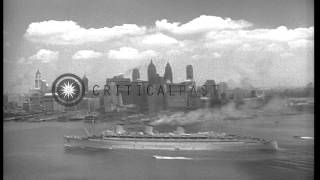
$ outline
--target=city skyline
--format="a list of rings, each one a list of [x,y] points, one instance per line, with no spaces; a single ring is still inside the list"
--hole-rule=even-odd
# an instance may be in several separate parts
[[[73,7],[74,1],[62,2],[65,7],[72,7],[69,13],[61,13],[58,7],[53,6],[54,11],[49,11],[44,17],[38,9],[27,17],[22,17],[19,13],[15,14],[5,13],[4,34],[4,91],[19,92],[26,92],[31,87],[29,82],[33,81],[34,72],[38,69],[47,74],[43,78],[50,82],[63,73],[85,74],[94,83],[103,83],[107,77],[111,77],[120,73],[124,73],[126,77],[131,77],[131,71],[135,68],[140,68],[140,78],[146,79],[146,71],[149,60],[153,59],[159,73],[163,75],[167,61],[172,65],[173,81],[178,82],[185,80],[185,66],[189,64],[193,65],[195,81],[199,84],[204,83],[206,79],[213,79],[217,81],[226,81],[230,79],[236,82],[247,79],[255,86],[272,87],[280,85],[295,86],[302,86],[313,81],[313,7],[311,1],[283,1],[268,3],[260,1],[243,1],[243,5],[239,5],[244,11],[233,11],[236,2],[207,1],[197,4],[190,1],[185,1],[184,8],[190,8],[195,6],[191,14],[164,7],[169,7],[172,2],[166,2],[161,5],[155,2],[146,3],[146,6],[158,6],[164,13],[144,11],[138,11],[141,7],[136,5],[128,11],[136,13],[136,17],[128,17],[128,13],[120,11],[122,7],[127,6],[125,0],[117,3],[107,1],[96,3],[102,7],[93,6],[85,9],[78,0],[79,6]],[[28,11],[29,6],[37,4],[41,7],[47,8],[43,2],[32,1],[20,11]],[[18,1],[5,2],[8,11]],[[97,8],[96,12],[100,14],[96,16],[89,13],[92,8]],[[16,18],[17,22],[9,23],[9,18]],[[257,14],[253,17],[249,9]],[[107,10],[112,11],[113,17],[109,14]],[[173,7],[179,7],[179,1]],[[115,5],[113,10],[109,5]],[[257,7],[265,6],[263,10]],[[273,13],[267,13],[271,8]],[[263,11],[258,14],[257,9]]]
[[[3,37],[3,87],[3,163],[4,179],[139,179],[188,180],[235,179],[239,180],[256,179],[312,179],[314,175],[314,103],[315,99],[314,64],[314,0],[93,0],[4,0]]]

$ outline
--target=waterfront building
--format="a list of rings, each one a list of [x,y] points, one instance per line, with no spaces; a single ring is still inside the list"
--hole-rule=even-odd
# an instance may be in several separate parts
[[[164,79],[166,83],[169,82],[169,83],[173,83],[173,76],[171,67],[169,63],[167,63],[165,68]]]
[[[245,95],[245,91],[243,89],[239,88],[235,88],[233,91],[233,101],[237,104],[241,104],[243,103],[243,99]]]
[[[48,112],[53,111],[54,111],[54,101],[55,101],[53,97],[52,93],[46,93],[45,95],[44,93],[43,101],[44,111]]]
[[[136,80],[132,82],[132,94],[131,92],[132,100],[133,104],[137,105],[139,110],[139,111],[144,112],[148,110],[148,99],[146,89],[148,85],[148,81],[138,80]]]
[[[30,106],[30,102],[28,101],[24,102],[23,101],[22,108],[25,112],[30,112],[31,108]]]
[[[53,112],[53,111],[57,112],[61,112],[64,111],[65,107],[56,102],[54,98],[52,93],[45,93],[43,97],[43,107],[44,111],[49,112]]]
[[[47,80],[40,80],[41,84],[40,90],[42,94],[44,94],[48,92],[49,88],[48,89],[48,85],[46,81]]]
[[[95,112],[100,110],[100,101],[99,97],[95,97],[91,98],[84,98],[83,100],[88,103],[88,111],[86,112]]]
[[[134,68],[132,72],[132,81],[138,81],[136,80],[140,79],[140,73],[138,68]]]
[[[33,112],[41,112],[43,110],[42,101],[42,96],[43,98],[40,88],[36,89],[31,89],[30,92],[29,103],[30,101],[30,111]]]
[[[201,95],[196,89],[196,84],[194,80],[188,79],[181,83],[185,86],[187,94],[187,108],[190,109],[196,109],[200,107],[201,103],[200,99]]]
[[[131,82],[130,78],[124,78],[123,74],[119,74],[118,76],[114,76],[113,78],[107,78],[106,83],[106,85],[109,85],[114,84],[115,87],[118,88],[118,94],[121,94],[122,100],[124,105],[132,104],[132,96],[130,96],[130,88]],[[117,95],[117,90],[116,93]],[[129,92],[128,90],[129,88]]]
[[[149,86],[149,93],[147,92],[148,105],[148,109],[150,113],[158,112],[165,109],[166,107],[166,93],[165,82],[163,78],[164,77],[159,76],[159,74],[156,74],[155,77],[154,82],[152,83],[149,82],[147,89],[147,91]]]
[[[89,92],[88,85],[88,79],[85,74],[82,79],[85,89],[85,93]]]
[[[193,80],[194,76],[193,78],[193,69],[192,65],[187,65],[186,68],[186,79],[189,80]]]
[[[218,94],[217,90],[217,86],[214,80],[207,80],[204,85],[204,87],[206,91],[205,92],[207,93],[203,94],[204,96],[209,98],[210,100],[210,107],[214,106],[218,104],[219,104]]]
[[[222,103],[226,103],[228,99],[227,97],[227,93],[228,87],[226,82],[219,82],[217,88],[218,98]]]
[[[175,110],[173,109],[179,110],[186,109],[187,107],[188,95],[187,90],[185,84],[181,83],[168,83],[167,85],[166,83],[167,89],[166,97],[167,103],[167,108],[171,110]]]
[[[117,94],[116,84],[117,83],[113,81],[109,81],[108,84],[110,88],[109,90],[110,94],[109,96],[108,94],[103,96],[104,103],[104,112],[107,112],[118,111],[116,110],[123,106],[122,94],[120,93]]]

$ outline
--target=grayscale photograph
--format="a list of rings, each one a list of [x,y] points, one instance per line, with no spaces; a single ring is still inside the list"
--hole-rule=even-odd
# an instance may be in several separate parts
[[[314,178],[314,2],[309,0],[95,0],[3,0],[3,179],[8,180],[192,180],[310,180]]]

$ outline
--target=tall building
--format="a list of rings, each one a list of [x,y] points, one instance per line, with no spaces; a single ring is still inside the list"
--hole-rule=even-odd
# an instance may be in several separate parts
[[[33,112],[41,112],[43,110],[42,103],[42,98],[43,100],[42,95],[40,89],[41,88],[37,88],[35,89],[31,89],[29,93],[30,93],[30,99],[29,97],[30,105],[30,111]]]
[[[39,89],[42,94],[46,93],[48,90],[48,85],[46,81],[47,80],[42,80],[41,78],[41,74],[39,70],[37,70],[35,77],[35,89]]]
[[[84,75],[82,79],[82,80],[84,84],[86,94],[88,91],[88,78]]]
[[[134,68],[132,74],[132,81],[138,81],[136,80],[140,79],[140,73],[138,68]]]
[[[169,63],[167,63],[165,69],[164,78],[165,82],[168,82],[168,80],[171,84],[173,82],[173,78],[172,71],[171,67]]]
[[[244,94],[245,94],[243,89],[239,88],[235,88],[233,91],[233,99],[236,104],[236,105],[244,103],[243,102]]]
[[[35,77],[35,88],[41,88],[41,74],[39,70],[37,70]]]
[[[227,89],[228,91],[228,86],[226,82],[222,82],[218,83],[217,89],[219,98],[219,99],[226,98],[225,94],[226,96],[226,93]]]
[[[189,80],[193,80],[193,69],[192,65],[187,65],[186,68],[186,79]]]
[[[152,59],[148,67],[148,79],[149,83],[155,83],[157,78],[157,74],[155,65],[153,64]]]
[[[112,86],[114,82],[114,86],[117,87],[118,85],[118,97],[121,93],[122,100],[124,105],[132,104],[132,96],[130,94],[130,90],[128,95],[128,85],[131,85],[131,81],[130,78],[126,78],[122,75],[124,74],[119,74],[121,75],[115,76],[112,78],[107,78],[106,83],[108,85]]]
[[[166,102],[166,107],[171,110],[176,109],[186,109],[188,101],[187,103],[188,98],[185,84],[183,83],[170,83],[166,84],[166,86],[167,91],[166,93],[167,97]]]
[[[204,85],[204,86],[206,90],[206,95],[204,95],[210,99],[210,105],[213,106],[217,104],[218,104],[218,97],[217,86],[214,80],[207,80]]]
[[[227,94],[228,86],[226,82],[221,82],[219,83],[218,84],[217,89],[218,97],[221,103],[224,104],[228,102],[228,98]]]
[[[151,84],[153,91],[154,91],[152,95],[148,95],[147,97],[148,105],[148,111],[152,113],[160,111],[164,109],[165,107],[165,95],[164,96],[161,92],[159,95],[158,91],[161,87],[161,89],[164,87],[165,81],[163,77],[159,76],[160,75],[156,72],[156,68],[152,61],[152,59],[148,67],[148,82],[150,86]],[[165,92],[165,90],[163,88],[164,94]]]
[[[132,82],[132,93],[131,93],[133,101],[133,104],[137,105],[139,109],[141,112],[145,112],[148,111],[148,98],[146,90],[147,92],[148,81],[137,80]]]
[[[53,111],[57,111],[61,112],[64,111],[64,107],[65,106],[61,105],[55,101],[52,93],[45,93],[43,97],[42,104],[43,102],[43,110],[48,111],[46,112]],[[28,108],[27,105],[26,108]]]
[[[107,112],[116,111],[119,107],[123,106],[122,92],[117,95],[116,85],[117,85],[115,81],[108,80],[110,81],[107,82],[110,87],[110,91],[109,89],[110,95],[103,96],[104,106],[104,111]]]
[[[41,88],[40,86],[41,92],[42,94],[46,93],[48,90],[48,85],[46,81],[47,80],[42,80],[40,81],[41,83]]]

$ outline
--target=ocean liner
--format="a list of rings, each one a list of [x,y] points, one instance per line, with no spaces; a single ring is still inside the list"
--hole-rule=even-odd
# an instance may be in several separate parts
[[[153,127],[147,126],[145,132],[127,132],[122,128],[124,127],[117,125],[114,131],[108,130],[103,132],[99,135],[90,135],[88,131],[86,131],[88,135],[84,137],[76,136],[64,136],[64,144],[66,148],[75,147],[85,148],[114,149],[127,149],[150,150],[210,150],[227,149],[225,148],[234,149],[238,148],[245,149],[251,149],[276,150],[278,147],[276,141],[270,140],[271,141],[259,138],[238,136],[224,133],[210,132],[201,132],[189,134],[184,132],[183,127],[178,127],[176,131],[172,133],[153,133]]]

